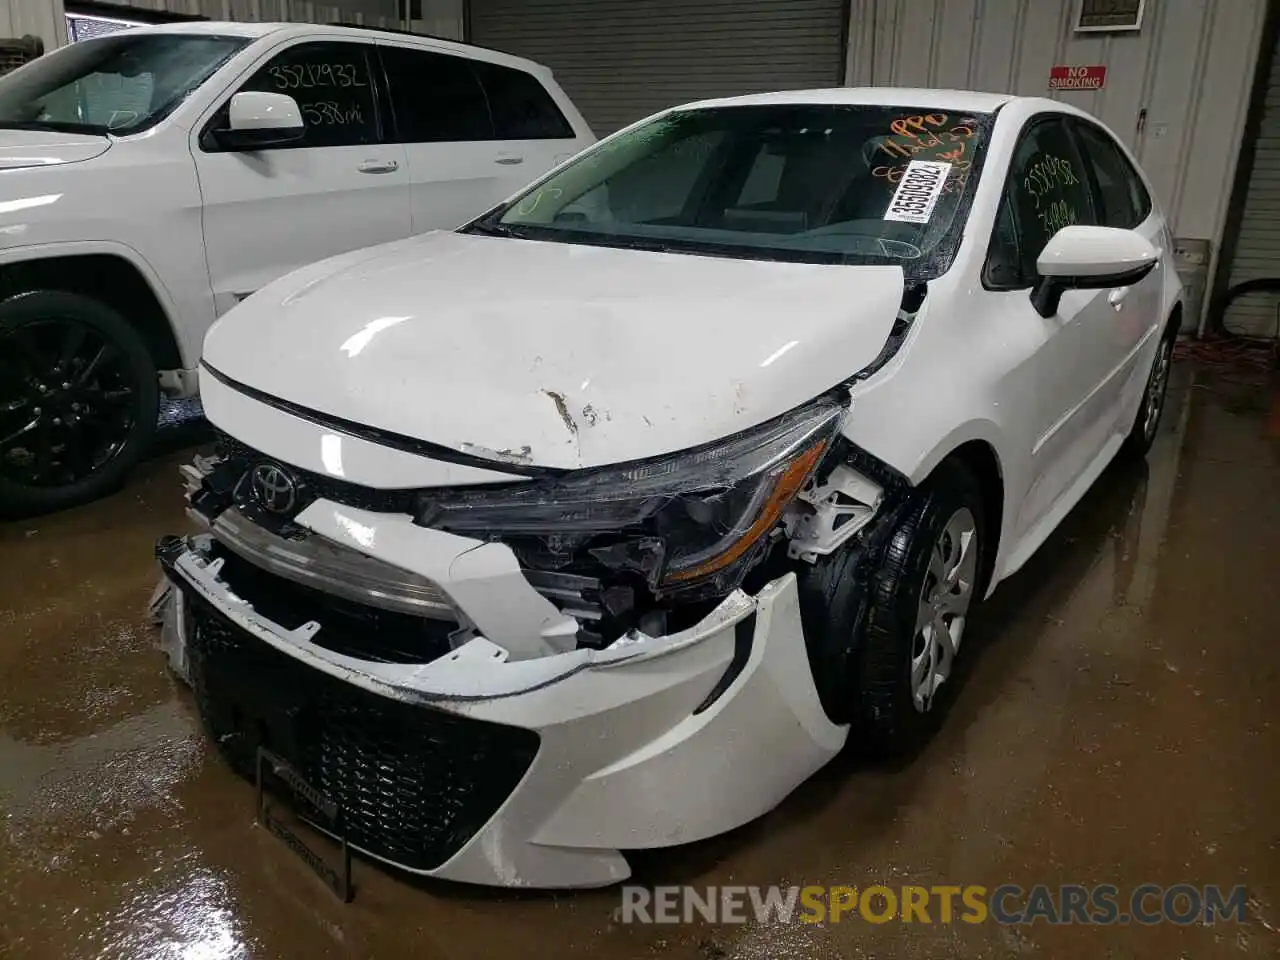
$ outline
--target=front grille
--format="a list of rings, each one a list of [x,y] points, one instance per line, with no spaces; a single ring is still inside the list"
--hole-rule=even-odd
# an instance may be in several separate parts
[[[299,468],[290,464],[289,469],[301,483],[307,500],[322,499],[373,512],[415,514],[417,491],[413,489],[380,489],[367,487]],[[219,445],[227,458],[242,461],[246,469],[257,462],[277,462],[277,458],[270,457],[221,432],[218,439]]]
[[[517,786],[535,758],[541,740],[533,731],[467,718],[377,695],[307,666],[241,630],[193,591],[186,591],[188,639],[193,686],[202,718],[220,751],[238,773],[251,778],[259,745],[290,762],[301,775],[340,807],[340,825],[354,846],[414,871],[436,869],[460,850],[488,821]]]

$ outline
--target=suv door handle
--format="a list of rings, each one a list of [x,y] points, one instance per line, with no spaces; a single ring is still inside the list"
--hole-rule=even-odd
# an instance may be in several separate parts
[[[512,165],[521,164],[524,160],[523,156],[507,154],[503,155],[499,155],[494,162],[504,165]]]
[[[366,160],[359,164],[358,169],[361,173],[377,174],[393,172],[397,170],[399,165],[397,161],[393,160]]]

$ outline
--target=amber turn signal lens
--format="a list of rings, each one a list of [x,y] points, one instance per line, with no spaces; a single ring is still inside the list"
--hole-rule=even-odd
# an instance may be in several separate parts
[[[762,536],[773,528],[786,506],[803,487],[828,447],[828,441],[824,440],[803,453],[793,461],[780,473],[770,494],[756,519],[740,538],[719,555],[695,567],[670,574],[666,578],[667,582],[677,583],[695,580],[713,573],[728,566],[738,559]]]

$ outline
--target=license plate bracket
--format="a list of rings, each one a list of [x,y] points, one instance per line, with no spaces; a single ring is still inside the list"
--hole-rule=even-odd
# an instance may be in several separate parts
[[[290,763],[260,745],[256,753],[255,778],[257,798],[256,822],[279,839],[302,860],[343,903],[350,903],[355,896],[351,878],[352,866],[351,850],[341,810],[338,804],[304,779]],[[316,820],[315,826],[337,840],[340,845],[339,862],[336,867],[331,865],[273,812],[270,801],[272,788],[283,784],[285,799],[295,801],[301,799],[306,804],[306,816],[299,818]]]

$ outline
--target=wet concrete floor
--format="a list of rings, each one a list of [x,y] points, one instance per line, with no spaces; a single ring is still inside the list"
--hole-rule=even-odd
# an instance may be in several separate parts
[[[617,890],[560,895],[515,895],[405,880],[358,861],[356,902],[341,906],[281,843],[253,825],[253,788],[230,774],[203,740],[189,693],[168,676],[142,611],[156,577],[150,551],[156,536],[183,528],[174,453],[146,465],[124,492],[89,508],[0,528],[0,956],[20,958],[223,958],[418,957],[435,959],[556,957],[788,960],[834,957],[1280,957],[1280,406],[1258,375],[1216,376],[1182,367],[1149,468],[1112,468],[1027,568],[1002,587],[973,624],[973,671],[941,735],[911,764],[896,770],[839,760],[763,819],[722,839],[636,858],[637,883],[661,884],[1021,885],[1244,884],[1248,894],[1246,923],[1084,926],[869,923],[855,915],[839,923],[645,926],[616,923]]]

